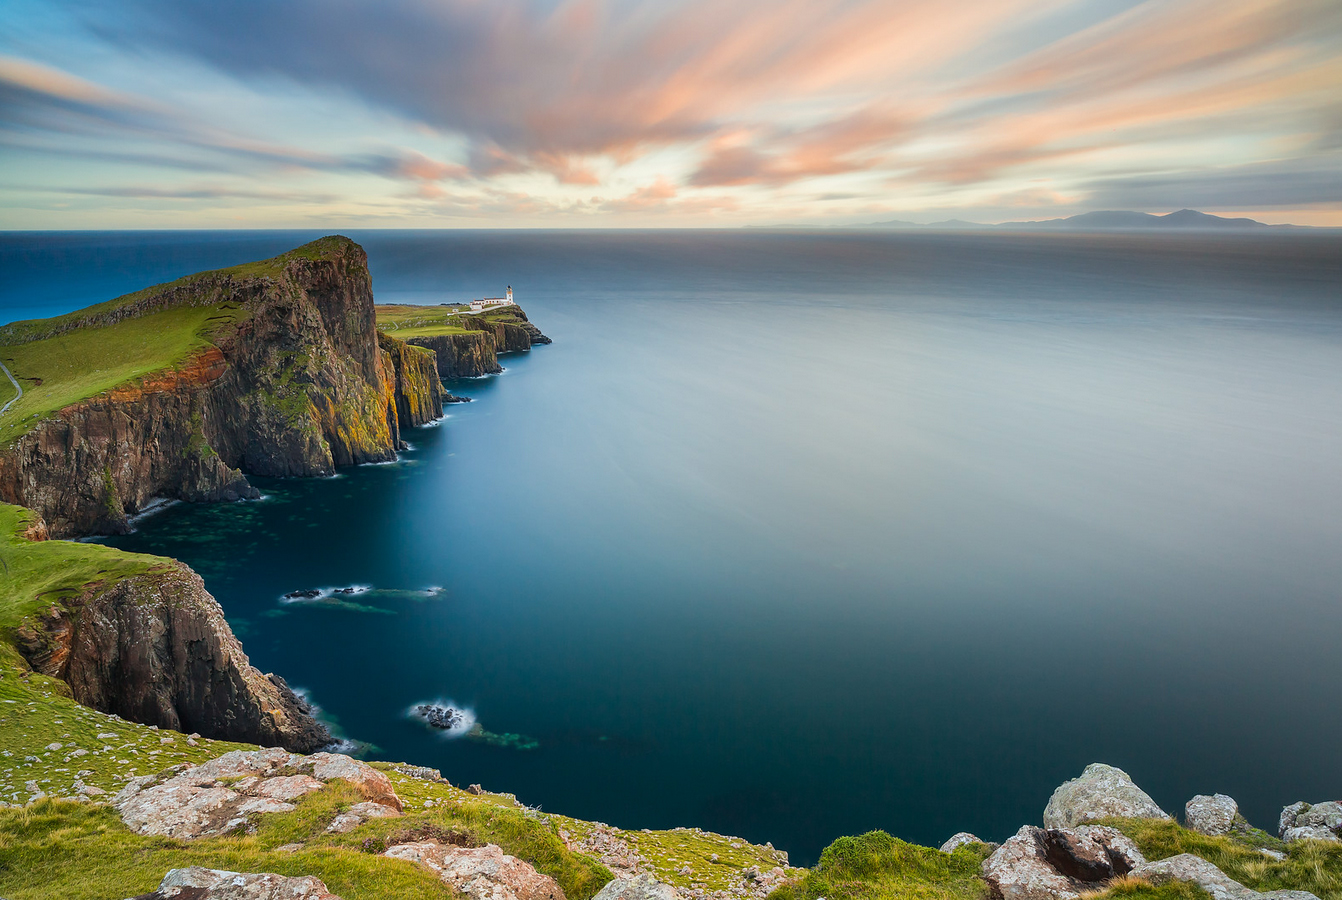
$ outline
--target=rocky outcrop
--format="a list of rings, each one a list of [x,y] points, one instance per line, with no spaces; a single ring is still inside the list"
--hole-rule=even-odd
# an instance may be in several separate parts
[[[1222,793],[1212,795],[1197,795],[1187,802],[1185,808],[1185,825],[1190,829],[1209,836],[1215,836],[1227,834],[1239,826],[1247,827],[1247,823],[1240,817],[1237,802],[1232,798]]]
[[[1146,861],[1134,843],[1115,829],[1093,825],[1067,829],[1043,829],[1032,826],[1024,826],[983,862],[982,873],[993,896],[1002,900],[1074,900],[1084,892],[1096,890],[1113,878],[1127,874]]]
[[[133,900],[234,900],[341,900],[338,896],[331,893],[323,882],[312,876],[289,877],[271,873],[241,873],[193,866],[188,868],[171,870],[165,875],[156,892],[139,896]]]
[[[616,878],[609,882],[595,895],[594,900],[679,900],[679,895],[674,887],[659,881],[654,876],[645,873],[631,878]]]
[[[412,842],[389,847],[384,856],[416,863],[435,872],[441,881],[473,900],[565,900],[565,895],[554,879],[538,872],[528,863],[506,854],[496,845],[491,844],[478,848],[469,848],[430,842]]]
[[[198,574],[174,561],[110,584],[92,583],[79,595],[57,602],[21,624],[15,636],[19,651],[37,672],[65,681],[77,702],[140,723],[223,739],[310,751],[331,743],[330,733],[312,717],[311,710],[277,675],[264,675],[252,666],[215,600],[206,590]]]
[[[97,327],[178,306],[216,306],[230,313],[210,333],[211,344],[184,363],[68,407],[35,427],[0,454],[0,499],[33,508],[45,518],[54,536],[127,531],[128,517],[157,497],[191,500],[214,500],[256,496],[244,475],[301,476],[330,474],[336,467],[395,458],[401,428],[441,412],[441,387],[426,377],[427,360],[378,346],[371,283],[364,250],[346,237],[328,237],[268,262],[198,275],[58,319],[12,325],[0,330],[0,345],[42,339],[72,328]]]
[[[1001,845],[987,843],[972,833],[964,832],[958,832],[941,845],[939,849],[941,852],[950,853],[961,847],[976,844],[985,844],[995,849]]]
[[[1140,865],[1132,871],[1132,875],[1157,885],[1174,880],[1192,883],[1203,889],[1215,900],[1308,900],[1319,900],[1314,894],[1305,891],[1281,890],[1266,892],[1255,891],[1232,879],[1210,862],[1191,854],[1181,854],[1165,859]]]
[[[1305,840],[1342,841],[1342,801],[1329,801],[1315,804],[1297,802],[1284,808],[1279,819],[1278,835],[1288,843]]]
[[[1118,768],[1095,762],[1085,768],[1082,775],[1059,786],[1050,798],[1043,815],[1044,825],[1049,828],[1063,828],[1108,817],[1170,819],[1151,797],[1135,785],[1127,773]]]
[[[507,307],[507,315],[465,315],[458,318],[469,333],[409,337],[407,343],[433,350],[437,355],[439,375],[446,380],[496,374],[503,370],[497,359],[499,353],[528,351],[535,344],[548,344],[553,342],[527,319],[525,312],[518,306]]]
[[[376,811],[364,809],[359,819],[401,815],[402,804],[385,775],[365,763],[334,754],[320,753],[305,757],[276,748],[257,751],[234,751],[198,766],[187,766],[169,777],[145,776],[134,779],[111,800],[126,825],[137,833],[189,840],[233,832],[254,830],[256,815],[292,811],[297,798],[322,789],[330,780],[343,779],[353,784],[366,799],[354,807],[377,807]]]
[[[419,426],[442,417],[445,395],[437,369],[435,354],[425,348],[414,346],[379,331],[377,335],[379,347],[384,357],[384,371],[389,370],[395,375],[391,394],[394,399],[396,420],[401,428]]]
[[[470,333],[412,337],[407,339],[407,343],[434,351],[440,377],[444,380],[483,376],[503,372],[498,360],[492,335],[482,332]]]

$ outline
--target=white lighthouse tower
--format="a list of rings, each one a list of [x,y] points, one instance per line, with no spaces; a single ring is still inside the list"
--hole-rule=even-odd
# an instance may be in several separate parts
[[[508,304],[513,304],[513,294],[511,286],[509,285],[506,291],[506,300]]]

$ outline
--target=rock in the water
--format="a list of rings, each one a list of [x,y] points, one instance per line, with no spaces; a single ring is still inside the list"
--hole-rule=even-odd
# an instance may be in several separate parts
[[[285,599],[313,599],[321,596],[321,591],[318,589],[304,589],[289,592],[283,595]]]
[[[563,891],[553,879],[536,871],[530,864],[506,854],[496,845],[490,844],[480,848],[467,848],[430,842],[416,842],[393,846],[383,853],[388,857],[417,863],[437,873],[441,881],[474,900],[566,900]]]
[[[169,870],[156,892],[141,896],[135,900],[169,900],[175,898],[194,900],[341,900],[331,893],[322,881],[312,876],[288,877],[271,873],[241,873],[197,867]]]
[[[1187,827],[1202,834],[1212,836],[1223,835],[1230,832],[1235,824],[1238,813],[1238,806],[1235,799],[1220,793],[1212,795],[1198,795],[1189,800],[1185,807],[1185,822]]]
[[[1100,763],[1094,763],[1087,766],[1080,777],[1064,783],[1055,790],[1044,811],[1043,821],[1046,828],[1064,828],[1107,817],[1166,819],[1172,818],[1166,813],[1120,769]]]
[[[254,815],[295,809],[290,801],[323,787],[325,782],[338,778],[350,781],[372,802],[356,804],[360,821],[373,815],[398,815],[402,805],[386,776],[364,763],[334,754],[321,753],[306,757],[275,748],[255,751],[234,751],[197,766],[187,766],[159,782],[160,776],[142,776],[131,780],[111,801],[128,827],[141,834],[166,836],[186,840],[252,828]],[[386,813],[370,812],[374,806]]]
[[[609,882],[600,890],[593,900],[678,900],[679,896],[674,888],[659,881],[650,874],[646,873],[629,878],[616,878]]]
[[[416,714],[432,727],[443,729],[451,729],[459,726],[464,722],[465,718],[462,712],[454,708],[435,704],[422,704],[415,708]]]
[[[1331,841],[1342,841],[1342,801],[1329,801],[1316,804],[1298,802],[1284,808],[1280,817],[1278,833],[1287,843],[1308,839]]]
[[[1165,859],[1140,865],[1132,871],[1132,875],[1158,885],[1169,880],[1178,880],[1192,883],[1203,889],[1215,900],[1319,900],[1313,894],[1303,891],[1281,890],[1261,893],[1245,886],[1232,879],[1212,863],[1194,855],[1185,853]]]
[[[988,843],[979,838],[974,834],[966,832],[958,832],[950,838],[939,848],[941,852],[948,853],[952,852],[960,847],[978,843]]]

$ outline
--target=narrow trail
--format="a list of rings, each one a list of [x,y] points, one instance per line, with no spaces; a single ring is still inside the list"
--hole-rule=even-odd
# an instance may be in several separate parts
[[[23,396],[23,390],[20,384],[7,367],[0,361],[0,368],[9,379],[14,386],[17,392],[16,396],[5,403],[3,407],[0,407],[0,416],[4,415],[8,410],[10,406]]]

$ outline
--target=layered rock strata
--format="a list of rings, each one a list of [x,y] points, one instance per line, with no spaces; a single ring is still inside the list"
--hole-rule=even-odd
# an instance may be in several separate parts
[[[266,263],[194,276],[89,310],[86,315],[8,327],[0,337],[0,344],[39,340],[73,328],[93,328],[178,306],[217,306],[234,310],[236,316],[213,329],[209,345],[186,362],[62,409],[0,453],[0,499],[38,510],[56,536],[126,532],[129,517],[157,497],[199,501],[256,496],[244,473],[271,476],[329,475],[336,467],[395,458],[401,429],[441,413],[441,385],[428,376],[427,358],[390,339],[381,347],[375,326],[371,281],[363,249],[345,237],[328,237]]]
[[[278,675],[260,673],[249,661],[216,600],[209,594],[197,573],[176,562],[109,584],[92,584],[80,595],[62,600],[23,622],[16,632],[16,646],[35,671],[65,681],[78,703],[130,720],[182,732],[197,732],[214,738],[311,751],[331,743],[331,734],[313,717],[311,709]]]
[[[499,353],[527,351],[534,345],[551,343],[551,339],[543,334],[528,318],[520,306],[507,308],[511,321],[485,316],[460,316],[460,322],[470,333],[412,337],[407,339],[407,343],[433,350],[437,354],[438,373],[444,380],[496,374],[503,370],[497,359]]]

